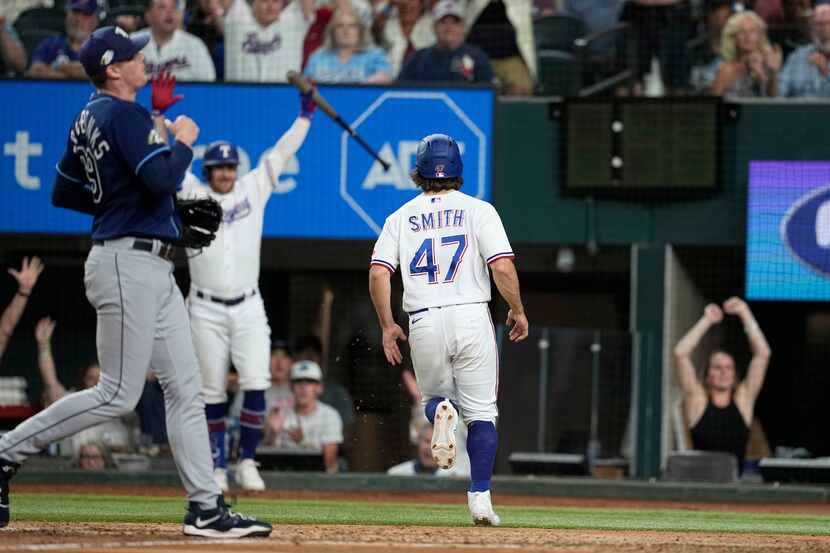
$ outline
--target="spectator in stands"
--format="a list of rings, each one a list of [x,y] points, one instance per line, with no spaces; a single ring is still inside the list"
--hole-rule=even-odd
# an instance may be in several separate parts
[[[532,15],[534,19],[555,15],[557,11],[558,0],[533,0],[532,5]]]
[[[339,414],[347,433],[350,431],[354,418],[354,402],[348,390],[341,384],[332,378],[328,377],[322,382],[320,400],[334,408]],[[327,356],[324,352],[324,342],[314,335],[306,335],[298,338],[295,342],[293,348],[293,357],[295,361],[310,361],[322,367]]]
[[[4,16],[0,14],[0,76],[9,74],[22,73],[25,69],[27,61],[27,54],[19,38],[10,21]]]
[[[754,405],[763,384],[771,352],[768,344],[748,305],[741,298],[733,297],[723,303],[723,310],[715,304],[707,305],[701,318],[683,337],[674,348],[674,355],[678,380],[683,396],[684,415],[689,428],[694,449],[732,453],[737,458],[739,470],[742,469],[754,413]],[[745,378],[739,381],[733,357],[725,351],[715,350],[709,356],[702,383],[698,376],[691,357],[702,338],[710,328],[722,322],[724,313],[737,316],[741,320],[752,352],[752,356]]]
[[[735,14],[729,18],[722,32],[721,53],[723,61],[718,68],[709,93],[718,96],[749,97],[773,97],[778,95],[778,74],[782,64],[782,52],[779,46],[770,44],[766,32],[766,24],[758,15],[750,11],[744,11]]]
[[[196,0],[191,8],[187,11],[186,20],[186,31],[201,39],[207,47],[214,65],[217,80],[224,80],[224,20],[225,8],[222,0]]]
[[[150,28],[138,32],[139,35],[148,34],[150,39],[143,51],[147,75],[153,78],[165,73],[170,73],[179,81],[214,81],[216,77],[214,65],[205,43],[200,38],[180,29],[183,14],[179,2],[184,0],[151,0],[144,17]]]
[[[830,4],[821,4],[816,6],[811,15],[810,24],[812,43],[800,47],[790,54],[779,76],[779,95],[786,97],[830,97]]]
[[[433,11],[436,45],[419,50],[409,59],[398,77],[399,81],[435,82],[490,83],[494,80],[493,70],[485,53],[477,46],[466,44],[464,40],[466,29],[464,22],[464,8],[457,0],[439,0]]]
[[[316,452],[322,452],[327,472],[338,472],[337,449],[343,442],[343,423],[336,410],[332,407],[318,400],[322,384],[322,372],[318,364],[310,361],[298,361],[291,368],[291,383],[295,402],[293,407],[280,410],[271,410],[267,416],[263,444],[283,449]]]
[[[536,60],[530,2],[506,2],[502,0],[474,0],[467,2],[466,21],[471,23],[466,39],[467,43],[481,48],[489,59],[496,77],[500,84],[501,92],[508,95],[533,95],[533,76],[536,72]]]
[[[387,470],[387,474],[399,476],[432,475],[444,476],[451,475],[454,470],[440,470],[433,460],[432,455],[431,443],[433,430],[428,420],[424,420],[416,430],[416,437],[417,453],[415,458],[391,467]]]
[[[16,326],[28,302],[30,296],[44,268],[44,264],[39,257],[32,257],[30,262],[29,257],[24,257],[19,271],[12,268],[7,269],[8,273],[17,281],[17,289],[11,301],[0,317],[0,358],[1,360]]]
[[[84,444],[93,443],[102,444],[113,450],[127,450],[130,446],[130,429],[134,421],[128,417],[109,419],[96,426],[91,427],[65,439],[60,444],[61,454],[77,458]],[[51,346],[51,340],[56,324],[51,318],[46,317],[37,322],[35,329],[35,336],[38,348],[38,365],[43,387],[44,402],[47,406],[61,399],[67,394],[67,390],[58,378]],[[80,374],[79,389],[87,389],[96,386],[100,377],[100,368],[97,361],[86,365]]]
[[[265,411],[278,410],[294,407],[294,398],[290,381],[290,371],[294,362],[289,344],[283,340],[273,340],[271,346],[270,368],[271,386],[265,392]],[[237,392],[234,396],[229,409],[229,416],[238,420],[241,413],[243,396]]]
[[[97,0],[71,0],[67,5],[65,25],[65,34],[49,37],[40,42],[31,58],[31,64],[28,72],[29,76],[37,78],[60,79],[86,79],[87,77],[79,60],[80,48],[87,38],[97,27],[99,23]]]
[[[303,43],[302,66],[304,70],[311,55],[317,50],[323,46],[327,35],[327,30],[333,14],[337,11],[338,7],[342,5],[353,11],[360,20],[364,28],[369,28],[372,24],[372,7],[367,0],[315,0],[315,9],[313,21],[309,27]]]
[[[83,470],[100,471],[106,469],[107,465],[107,461],[106,448],[101,444],[94,442],[89,442],[80,446],[77,457],[77,467]]]
[[[652,58],[657,57],[660,73],[665,91],[671,93],[684,91],[688,87],[689,65],[684,47],[692,29],[692,22],[689,2],[685,0],[629,0],[624,6],[620,17],[621,21],[629,23],[637,40],[637,74],[640,79],[651,72]]]
[[[372,31],[376,42],[387,51],[392,65],[392,75],[397,76],[404,65],[418,50],[432,46],[435,42],[434,24],[428,0],[392,0],[376,12],[372,26]]]
[[[692,68],[690,81],[692,89],[699,93],[708,91],[714,80],[719,66],[723,60],[721,56],[721,45],[722,31],[728,20],[734,13],[734,3],[730,0],[707,0],[704,4],[704,31],[705,45],[696,57],[695,64]]]
[[[226,79],[234,81],[286,82],[286,74],[289,70],[300,71],[304,38],[314,14],[314,0],[252,0],[250,7],[246,0],[234,0],[225,15],[224,25],[225,37],[225,69]]]
[[[324,46],[311,55],[304,73],[315,81],[323,83],[373,83],[378,84],[387,83],[392,80],[392,67],[385,52],[372,44],[368,31],[356,12],[347,1],[337,8],[326,29]]]

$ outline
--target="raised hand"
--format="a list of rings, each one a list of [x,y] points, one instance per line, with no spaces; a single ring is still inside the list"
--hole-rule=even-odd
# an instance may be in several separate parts
[[[151,81],[151,101],[153,110],[162,113],[176,103],[185,97],[182,95],[174,95],[176,80],[175,76],[168,72],[163,72],[155,76]]]
[[[776,73],[781,69],[783,61],[783,55],[781,47],[774,43],[772,46],[764,50],[764,62],[768,70]]]
[[[748,306],[745,301],[738,297],[731,297],[724,302],[723,307],[723,311],[728,314],[733,315],[740,315],[748,311]]]
[[[20,271],[10,268],[8,270],[9,274],[17,280],[20,292],[24,294],[30,294],[44,268],[44,264],[40,258],[36,256],[30,259],[28,257],[24,257]]]
[[[719,324],[723,319],[723,313],[718,305],[711,303],[705,307],[704,311],[704,315],[709,322],[713,324]]]
[[[38,321],[35,330],[35,334],[36,340],[39,345],[49,345],[56,323],[48,316]]]

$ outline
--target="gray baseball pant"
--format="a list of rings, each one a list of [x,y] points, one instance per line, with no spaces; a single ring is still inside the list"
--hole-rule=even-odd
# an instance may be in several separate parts
[[[99,423],[108,418],[122,416],[133,411],[141,395],[149,368],[155,372],[164,391],[168,437],[176,465],[189,499],[205,508],[214,508],[220,491],[212,477],[213,466],[201,390],[201,377],[191,339],[190,325],[183,299],[172,272],[173,264],[152,253],[132,249],[134,238],[120,238],[92,248],[85,265],[86,296],[97,313],[97,345],[101,374],[98,384],[92,388],[67,395],[0,438],[0,458],[19,463],[56,441]],[[155,241],[155,252],[160,243]]]

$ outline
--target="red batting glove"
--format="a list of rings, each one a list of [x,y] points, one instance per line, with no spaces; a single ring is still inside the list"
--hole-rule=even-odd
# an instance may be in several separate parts
[[[151,84],[152,89],[151,100],[153,111],[161,113],[185,97],[182,95],[174,95],[174,90],[176,82],[175,76],[168,72],[163,72],[152,79]]]

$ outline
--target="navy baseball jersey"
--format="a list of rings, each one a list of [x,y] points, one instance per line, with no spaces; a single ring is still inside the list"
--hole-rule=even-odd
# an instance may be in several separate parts
[[[184,173],[171,175],[167,182],[159,183],[155,180],[141,179],[139,174],[145,165],[159,155],[170,155],[171,149],[155,129],[149,112],[138,103],[119,99],[107,94],[95,93],[85,107],[76,117],[70,131],[65,153],[56,168],[59,175],[54,196],[64,200],[55,204],[93,214],[92,239],[103,240],[126,236],[157,238],[170,241],[178,239],[181,234],[181,223],[175,211],[175,193],[184,177]],[[173,146],[190,159],[190,149],[177,141]]]

